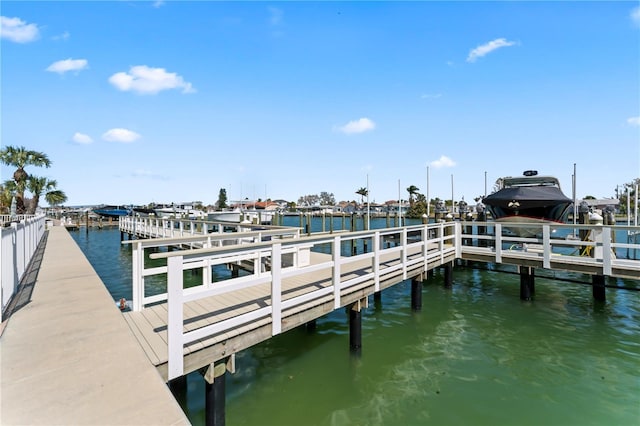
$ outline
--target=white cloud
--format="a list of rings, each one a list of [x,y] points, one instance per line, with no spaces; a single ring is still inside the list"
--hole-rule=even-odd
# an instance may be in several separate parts
[[[69,71],[78,71],[88,68],[88,61],[85,59],[75,59],[69,58],[69,59],[57,61],[50,65],[45,71],[56,72],[62,74]]]
[[[66,31],[60,35],[52,37],[52,40],[68,40],[70,36],[70,32]]]
[[[182,89],[182,93],[191,93],[195,92],[191,83],[185,82],[183,78],[175,73],[170,73],[162,68],[150,68],[143,64],[138,66],[132,66],[128,72],[119,72],[113,75],[109,78],[109,82],[118,89],[122,91],[132,91],[141,94],[155,94],[163,90]]]
[[[477,59],[486,55],[497,49],[504,47],[512,46],[518,44],[515,42],[506,40],[505,38],[500,38],[491,41],[485,44],[481,45],[470,51],[470,52],[467,58],[467,62],[475,62]]]
[[[436,168],[454,167],[456,164],[453,160],[446,156],[442,155],[439,159],[431,162],[430,165]]]
[[[139,139],[142,136],[137,133],[127,129],[119,128],[115,128],[109,130],[102,135],[102,137],[105,141],[114,142],[131,143]]]
[[[155,8],[159,8],[165,4],[166,3],[162,0],[157,0],[153,3],[153,7]]]
[[[361,118],[358,120],[351,121],[344,125],[336,128],[337,130],[343,133],[348,134],[362,133],[368,131],[375,129],[376,125],[373,121],[368,118]]]
[[[9,18],[4,16],[0,16],[0,38],[5,38],[18,43],[27,43],[36,40],[39,36],[39,31],[36,24],[28,24],[20,19],[18,18]]]
[[[627,119],[627,123],[632,126],[640,126],[640,116],[635,116],[637,117],[631,117]]]
[[[631,10],[630,17],[632,21],[636,26],[640,27],[640,6],[638,6]]]
[[[93,141],[91,137],[85,134],[84,134],[77,132],[72,136],[72,141],[79,144],[89,144],[93,143]]]

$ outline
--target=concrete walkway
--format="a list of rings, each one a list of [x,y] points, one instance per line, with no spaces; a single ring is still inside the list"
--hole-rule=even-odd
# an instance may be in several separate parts
[[[169,390],[134,338],[113,299],[80,249],[64,227],[57,226],[50,229],[42,260],[30,301],[25,304],[8,319],[0,340],[0,425],[180,425],[190,423]]]

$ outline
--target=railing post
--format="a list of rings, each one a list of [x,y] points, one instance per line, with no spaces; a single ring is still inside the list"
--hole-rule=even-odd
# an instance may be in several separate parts
[[[182,298],[183,294],[183,256],[174,256],[167,259],[168,272],[167,277],[168,316],[167,327],[168,351],[168,380],[183,376],[183,302]]]
[[[333,266],[333,277],[332,277],[334,292],[334,309],[338,309],[340,306],[340,301],[341,267],[340,263],[341,251],[341,241],[340,236],[335,236],[333,240],[332,254]]]
[[[282,292],[281,283],[282,279],[281,274],[281,253],[282,247],[281,243],[272,244],[271,278],[272,277],[271,293],[272,301],[272,335],[276,335],[281,333],[282,323]]]
[[[401,231],[401,245],[402,249],[401,254],[402,269],[403,275],[403,280],[407,280],[407,244],[408,240],[407,235],[407,228],[403,227]]]
[[[372,266],[374,274],[374,288],[376,292],[380,292],[380,272],[379,274],[380,268],[380,232],[376,231],[374,234],[373,243],[373,248],[372,246],[373,254],[372,261],[373,265]]]
[[[544,224],[543,227],[543,268],[550,269],[551,248],[550,237],[550,227],[548,224]]]
[[[495,233],[495,259],[496,263],[502,263],[502,256],[501,258],[502,250],[502,227],[500,223],[495,223],[494,231]]]
[[[612,236],[611,227],[602,227],[602,233],[603,255],[603,275],[610,276],[612,271],[612,250],[611,246]]]
[[[144,264],[143,260],[144,256],[144,252],[142,248],[142,242],[138,240],[133,244],[132,257],[132,297],[133,311],[138,311],[142,310],[144,295],[144,279],[142,275]]]
[[[455,251],[455,257],[457,258],[461,258],[462,256],[462,224],[459,222],[454,222],[454,231],[455,239],[454,237]]]
[[[422,254],[424,265],[423,271],[424,269],[425,273],[428,269],[428,263],[427,259],[428,257],[428,247],[429,231],[428,224],[424,224],[422,232],[423,247]]]
[[[444,222],[440,222],[439,224],[438,243],[438,251],[440,254],[440,264],[443,264],[444,262]]]

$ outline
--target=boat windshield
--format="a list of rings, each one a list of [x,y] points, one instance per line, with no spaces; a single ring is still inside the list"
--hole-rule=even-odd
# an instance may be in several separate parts
[[[560,187],[558,179],[554,177],[548,176],[525,176],[521,177],[509,177],[503,179],[503,187],[526,186],[549,186]]]

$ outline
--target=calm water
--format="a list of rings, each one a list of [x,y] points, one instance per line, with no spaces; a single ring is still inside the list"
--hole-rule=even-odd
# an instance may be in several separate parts
[[[510,273],[456,267],[453,288],[445,290],[440,272],[424,285],[422,311],[411,312],[409,281],[384,291],[380,305],[370,299],[370,307],[363,311],[363,348],[361,358],[349,355],[348,317],[342,309],[318,320],[315,332],[309,332],[302,326],[237,355],[237,373],[227,375],[226,419],[228,425],[636,425],[640,424],[640,292],[608,289],[606,304],[594,301],[588,286],[536,277],[536,293],[534,301],[519,301],[519,276]],[[71,233],[115,298],[131,297],[130,249],[120,245],[119,231],[103,229]],[[204,380],[196,373],[188,376],[188,400],[184,408],[193,424],[204,424]],[[638,285],[618,280],[617,285]],[[588,282],[588,277],[573,276]]]

